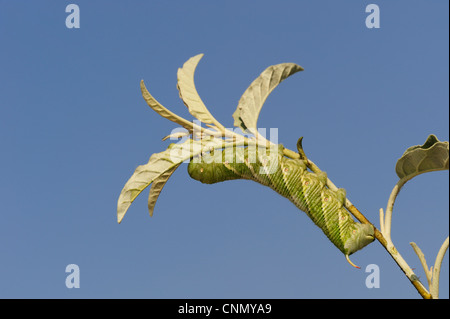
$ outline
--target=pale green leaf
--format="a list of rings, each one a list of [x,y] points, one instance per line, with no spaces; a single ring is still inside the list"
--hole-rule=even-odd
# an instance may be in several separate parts
[[[219,148],[223,147],[224,143],[221,139],[202,140],[198,141],[190,139],[182,143],[169,145],[168,149],[162,152],[153,154],[150,158],[147,164],[138,166],[133,174],[127,182],[122,190],[118,200],[117,215],[119,224],[122,220],[129,207],[139,194],[153,182],[157,180],[161,181],[165,177],[160,177],[174,169],[181,163],[201,153],[204,147],[208,145],[208,148]]]
[[[133,174],[127,182],[122,190],[118,200],[117,216],[119,224],[131,204],[141,192],[153,182],[159,178],[165,173],[172,170],[185,160],[190,158],[192,153],[195,153],[192,146],[196,146],[195,141],[189,140],[181,144],[171,144],[168,149],[160,153],[156,153],[151,156],[147,164],[138,166]]]
[[[430,135],[424,144],[422,145],[413,146],[407,149],[402,156],[397,162],[396,167],[396,172],[399,178],[408,180],[420,174],[433,171],[445,170],[449,170],[449,141],[441,142],[434,135]]]
[[[145,86],[144,82],[142,79],[140,85],[142,94],[144,99],[150,107],[160,115],[165,118],[178,124],[190,131],[192,131],[193,127],[193,123],[175,114],[166,108],[162,105],[150,94]]]
[[[180,97],[188,108],[189,112],[195,117],[199,120],[204,123],[211,124],[218,124],[218,123],[205,106],[196,89],[194,81],[194,76],[195,70],[200,60],[203,56],[203,54],[199,54],[189,59],[183,66],[184,67],[178,69],[177,76],[177,88],[178,88]]]
[[[191,135],[190,134],[190,132],[186,131],[182,132],[176,132],[168,135],[163,138],[162,141],[164,141],[168,139],[179,139],[183,137]]]
[[[161,174],[160,176],[155,179],[154,180],[151,186],[149,194],[148,203],[148,209],[151,217],[152,215],[153,217],[153,211],[157,200],[164,186],[170,177],[173,173],[179,166],[181,164],[179,164]]]
[[[262,72],[260,76],[254,80],[241,97],[236,110],[233,114],[234,121],[234,125],[245,131],[247,129],[256,134],[257,128],[257,122],[262,106],[271,92],[285,79],[291,75],[299,71],[303,71],[302,67],[293,63],[284,63],[271,66]]]

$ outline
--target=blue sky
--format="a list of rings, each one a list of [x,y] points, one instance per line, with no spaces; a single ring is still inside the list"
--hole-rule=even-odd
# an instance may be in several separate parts
[[[408,146],[422,144],[431,133],[443,141],[449,141],[448,1],[132,1],[0,1],[0,131],[1,153],[0,298],[419,298],[416,291],[378,241],[351,257],[363,269],[355,270],[302,211],[271,190],[251,181],[234,181],[207,186],[189,178],[184,163],[170,179],[159,198],[152,219],[147,212],[147,190],[132,205],[120,226],[116,220],[116,205],[120,191],[137,166],[146,163],[151,154],[164,151],[169,143],[160,141],[177,126],[152,111],[143,101],[138,84],[143,78],[150,92],[164,105],[181,116],[192,118],[179,98],[176,88],[176,72],[188,58],[204,52],[195,75],[197,90],[212,114],[227,127],[233,127],[232,114],[243,91],[268,65],[294,61],[306,69],[284,81],[268,98],[258,121],[259,127],[278,128],[278,141],[293,150],[299,137],[304,136],[304,150],[337,186],[345,188],[349,199],[378,227],[378,209],[384,207],[397,178],[394,164]],[[448,171],[421,175],[406,184],[395,204],[392,237],[401,254],[426,284],[424,272],[409,243],[417,242],[431,265],[449,230]],[[380,6],[380,29],[367,29],[365,7],[372,2]],[[66,29],[66,5],[76,3],[80,9],[80,29]],[[80,271],[80,288],[68,289],[65,284],[67,264],[78,264]],[[367,289],[365,266],[376,263],[380,270],[380,288]],[[449,298],[448,253],[441,271],[441,297]]]

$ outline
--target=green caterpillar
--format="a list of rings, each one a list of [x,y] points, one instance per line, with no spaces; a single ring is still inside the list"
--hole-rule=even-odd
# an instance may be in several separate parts
[[[288,158],[283,155],[283,148],[280,144],[276,150],[260,149],[249,147],[242,148],[236,147],[214,152],[193,158],[188,165],[188,172],[190,177],[203,183],[210,184],[236,179],[249,179],[271,188],[294,203],[300,210],[304,211],[346,257],[353,266],[357,267],[349,260],[348,256],[363,248],[374,240],[374,229],[372,225],[356,223],[350,214],[343,206],[346,198],[346,193],[344,189],[334,191],[326,187],[327,175],[323,172],[317,174],[307,170],[305,160]]]

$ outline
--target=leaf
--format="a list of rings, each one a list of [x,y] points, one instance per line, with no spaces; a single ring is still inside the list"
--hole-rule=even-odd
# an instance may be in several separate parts
[[[248,128],[252,133],[256,133],[257,129],[257,121],[262,107],[269,94],[285,79],[296,72],[305,70],[300,66],[293,63],[284,63],[271,66],[262,72],[260,76],[254,80],[244,93],[239,101],[237,109],[233,114],[234,121],[234,125],[241,128],[244,132]]]
[[[194,130],[193,129],[193,123],[177,115],[170,111],[162,105],[150,94],[145,86],[144,82],[145,81],[141,80],[140,85],[142,94],[144,99],[150,107],[160,115],[165,118],[170,120],[180,125],[190,131]]]
[[[156,153],[151,156],[147,164],[138,166],[133,174],[127,182],[122,190],[118,200],[117,214],[119,223],[120,223],[129,207],[139,194],[155,180],[162,180],[162,175],[169,171],[174,170],[180,163],[189,158],[194,151],[190,149],[194,145],[194,141],[189,140],[181,144],[171,144],[168,149],[160,153]],[[178,151],[184,151],[184,156],[175,156]]]
[[[148,207],[150,215],[151,216],[153,216],[153,211],[157,200],[164,186],[170,177],[173,173],[179,166],[181,164],[179,164],[166,171],[153,181],[153,182],[150,189],[148,201]]]
[[[189,112],[195,117],[199,120],[204,123],[213,124],[217,124],[218,122],[210,113],[204,104],[199,95],[196,89],[194,81],[194,76],[195,70],[200,60],[203,56],[203,54],[199,54],[189,59],[183,66],[184,67],[178,69],[177,76],[177,88],[178,88],[180,97],[188,108]]]
[[[186,131],[182,132],[176,132],[168,135],[163,138],[162,141],[164,141],[170,138],[171,139],[179,139],[186,136],[190,135],[190,132]]]
[[[204,146],[206,145],[210,148],[219,148],[223,147],[224,143],[221,139],[203,140],[198,141],[190,139],[182,143],[169,145],[168,149],[162,152],[153,154],[150,158],[147,164],[138,166],[133,174],[127,182],[122,190],[118,200],[117,213],[118,223],[121,222],[129,207],[139,194],[153,182],[158,181],[159,185],[164,179],[165,174],[177,168],[181,163],[197,155],[202,152]],[[158,185],[155,191],[162,187]],[[154,196],[153,192],[150,196]]]
[[[449,141],[441,142],[433,135],[429,135],[425,143],[422,145],[413,146],[408,148],[397,162],[396,167],[396,172],[399,178],[408,180],[420,174],[433,171],[445,170],[449,170]]]

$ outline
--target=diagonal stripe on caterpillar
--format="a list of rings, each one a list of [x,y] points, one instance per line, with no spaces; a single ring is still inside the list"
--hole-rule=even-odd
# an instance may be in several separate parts
[[[188,172],[191,178],[207,184],[211,184],[234,179],[249,179],[271,188],[294,203],[300,210],[304,211],[346,257],[349,262],[348,256],[366,246],[374,240],[374,230],[372,225],[356,223],[344,206],[346,195],[344,188],[334,191],[326,187],[327,176],[325,172],[318,174],[308,171],[304,160],[287,158],[283,154],[283,145],[278,145],[276,149],[271,149],[252,147],[232,147],[219,151],[214,151],[192,159],[188,166]]]

